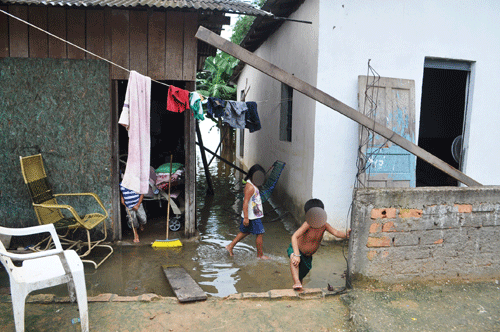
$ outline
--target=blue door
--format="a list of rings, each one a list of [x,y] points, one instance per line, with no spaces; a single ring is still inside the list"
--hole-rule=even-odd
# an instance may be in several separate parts
[[[415,144],[415,84],[413,80],[367,76],[359,76],[359,111],[375,120],[411,142]],[[365,162],[365,172],[359,178],[362,186],[367,187],[415,187],[416,157],[410,153],[383,137],[364,127],[360,127],[360,152]]]

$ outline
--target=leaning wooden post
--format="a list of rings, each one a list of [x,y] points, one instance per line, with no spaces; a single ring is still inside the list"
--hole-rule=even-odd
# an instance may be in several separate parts
[[[200,151],[204,167],[205,174],[208,187],[207,190],[207,195],[214,195],[214,192],[211,180],[210,172],[209,172],[207,160],[206,155],[204,149],[203,142],[200,129],[199,126],[198,120],[196,120],[196,131],[198,140],[198,144],[200,148]]]
[[[481,186],[481,184],[418,146],[399,135],[385,126],[378,123],[370,118],[322,91],[290,74],[239,46],[225,39],[205,28],[200,26],[195,36],[196,38],[225,52],[233,56],[247,64],[285,84],[305,95],[315,100],[340,113],[391,141],[399,146],[449,175],[455,179],[469,186]]]

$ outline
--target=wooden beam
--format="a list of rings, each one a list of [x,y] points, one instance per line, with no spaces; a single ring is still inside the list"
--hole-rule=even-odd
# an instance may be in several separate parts
[[[201,26],[198,30],[195,37],[237,58],[243,62],[287,85],[307,96],[329,107],[382,136],[435,167],[468,186],[481,186],[481,184],[428,152],[389,129],[373,120],[349,106],[311,85],[299,79],[241,47],[225,39],[205,28]]]
[[[207,295],[196,282],[187,272],[183,267],[179,266],[162,266],[162,269],[170,285],[176,296],[181,303],[197,301],[203,301],[207,299]]]

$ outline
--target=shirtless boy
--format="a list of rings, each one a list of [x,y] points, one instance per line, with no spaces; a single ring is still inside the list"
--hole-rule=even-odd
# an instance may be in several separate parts
[[[327,231],[336,237],[344,239],[348,238],[348,234],[338,230],[334,229],[331,225],[326,222],[327,216],[322,201],[318,199],[312,199],[307,201],[304,207],[306,215],[306,220],[302,225],[292,236],[290,245],[287,251],[290,261],[290,268],[294,284],[293,289],[298,290],[302,289],[302,283],[303,279],[308,273],[312,267],[312,256],[318,249],[322,240],[324,232]]]

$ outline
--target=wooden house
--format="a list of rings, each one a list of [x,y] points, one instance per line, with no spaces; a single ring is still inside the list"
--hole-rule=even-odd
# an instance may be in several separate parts
[[[202,68],[205,58],[215,54],[216,50],[208,45],[197,41],[194,36],[200,25],[218,33],[230,22],[225,13],[257,15],[269,15],[244,2],[225,0],[148,1],[128,0],[84,0],[80,1],[2,0],[0,4],[0,141],[2,175],[0,181],[0,224],[15,227],[27,226],[37,224],[20,172],[19,157],[41,152],[55,192],[97,192],[110,214],[109,226],[113,240],[121,239],[119,180],[119,157],[126,147],[127,136],[117,124],[130,71],[134,70],[155,80],[191,91],[195,89],[196,72]],[[164,161],[168,162],[167,155],[178,154],[173,161],[185,164],[185,236],[193,236],[196,227],[195,198],[195,156],[194,119],[188,111],[181,115],[170,118],[160,126],[164,140],[155,146],[152,141],[152,150],[164,147]],[[166,87],[160,83],[152,82],[153,99],[166,101]]]

